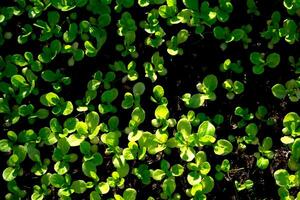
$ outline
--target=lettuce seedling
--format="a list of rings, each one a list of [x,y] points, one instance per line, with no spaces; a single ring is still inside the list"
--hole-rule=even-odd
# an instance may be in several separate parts
[[[102,93],[101,98],[101,104],[98,105],[98,109],[101,114],[112,113],[113,113],[117,112],[117,108],[113,105],[112,104],[113,100],[114,102],[118,96],[119,93],[117,89],[116,88],[112,88],[112,89],[107,90]]]
[[[247,122],[248,121],[252,120],[254,117],[253,113],[249,113],[249,109],[247,108],[243,108],[239,106],[235,108],[234,113],[237,117],[238,116],[243,118],[237,123],[239,124],[237,124],[239,128],[241,128],[245,126],[246,126]]]
[[[148,167],[148,165],[144,164],[139,164],[137,168],[133,168],[132,173],[133,175],[137,176],[137,178],[141,180],[141,182],[145,185],[147,185],[151,183],[151,175],[150,171]]]
[[[270,162],[269,161],[271,158],[272,160],[274,156],[274,152],[271,149],[273,144],[272,139],[271,137],[265,137],[261,145],[259,145],[259,152],[257,152],[253,155],[255,156],[257,160],[256,163],[257,167],[263,170],[267,169],[267,166],[268,168]]]
[[[210,176],[208,174],[212,168],[207,160],[205,152],[201,151],[200,151],[196,154],[195,159],[195,163],[190,162],[187,166],[191,171],[188,174],[187,179],[188,183],[193,187],[188,189],[187,190],[186,192],[188,196],[192,196],[196,198],[200,196],[205,197],[205,193],[206,194],[212,191],[214,187],[214,179]]]
[[[133,87],[133,94],[129,92],[127,92],[124,94],[124,98],[121,105],[123,107],[121,108],[127,109],[131,108],[134,104],[135,107],[139,107],[140,105],[141,96],[144,92],[145,91],[145,87],[144,83],[140,82],[137,82]]]
[[[247,0],[247,9],[248,7],[247,12],[249,14],[253,14],[257,16],[260,16],[260,12],[257,7],[255,0]]]
[[[215,175],[215,179],[218,181],[222,181],[224,179],[225,175],[229,173],[230,171],[230,161],[228,159],[224,159],[221,164],[222,165],[218,164],[215,167],[216,171],[217,171]]]
[[[283,26],[279,31],[279,35],[280,37],[284,37],[285,41],[290,44],[293,44],[298,41],[299,35],[298,31],[296,30],[298,29],[297,24],[294,20],[290,19],[285,19],[283,22]]]
[[[61,26],[58,25],[60,18],[60,14],[56,11],[49,11],[47,14],[47,22],[44,21],[39,19],[32,25],[41,29],[41,34],[39,38],[40,41],[46,41],[50,39],[54,36],[60,36],[61,34]]]
[[[41,96],[40,99],[41,104],[48,107],[53,107],[51,111],[53,114],[58,115],[70,115],[73,111],[73,105],[71,101],[66,101],[55,93],[51,92],[50,92]]]
[[[283,124],[284,128],[282,130],[283,134],[286,135],[281,138],[281,141],[285,144],[291,144],[294,142],[294,138],[300,136],[300,118],[298,114],[294,112],[288,112],[290,113],[286,114],[283,120]]]
[[[137,58],[138,56],[138,52],[137,54],[136,48],[134,44],[136,37],[136,33],[137,27],[135,21],[129,12],[124,12],[123,14],[122,12],[121,18],[118,22],[117,27],[118,25],[118,35],[124,37],[124,41],[123,45],[118,45],[116,49],[122,52],[122,56],[125,56],[130,55],[134,58]]]
[[[268,42],[268,47],[271,49],[273,49],[274,45],[278,43],[280,40],[280,34],[279,32],[280,26],[279,24],[281,20],[281,16],[280,12],[276,11],[275,10],[272,14],[271,19],[267,21],[267,30],[262,32],[261,31],[261,36],[266,39],[271,41]]]
[[[221,72],[225,72],[229,70],[235,72],[233,73],[241,74],[244,70],[244,69],[241,65],[241,61],[239,60],[235,63],[230,60],[231,59],[226,59],[223,64],[222,62],[220,65],[220,70]]]
[[[276,68],[280,63],[280,55],[277,53],[271,53],[268,55],[267,56],[265,61],[264,59],[265,55],[261,53],[256,52],[252,52],[250,55],[250,60],[253,65],[254,63],[254,66],[252,68],[253,73],[259,75],[264,73],[264,67],[267,66],[270,68]]]
[[[157,72],[160,76],[164,76],[167,74],[167,70],[164,66],[164,59],[163,57],[159,55],[159,52],[155,52],[152,56],[151,59],[151,63],[147,62],[144,63],[145,75],[145,77],[151,78],[149,79],[153,82],[155,82],[157,79]]]
[[[234,81],[234,82],[230,79],[226,79],[223,83],[223,89],[224,87],[227,91],[226,97],[230,100],[234,99],[235,95],[237,95],[243,93],[244,89],[244,84],[242,82],[238,81]]]
[[[165,40],[163,39],[166,34],[164,30],[162,28],[159,23],[159,13],[157,9],[152,9],[147,15],[147,20],[145,21],[141,21],[140,23],[140,27],[144,29],[148,34],[150,34],[145,40],[145,44],[150,46],[154,48],[158,48],[159,47],[163,44]],[[153,36],[154,34],[154,38]]]
[[[238,191],[242,191],[246,189],[246,190],[250,190],[254,185],[254,182],[252,180],[248,179],[247,180],[242,183],[241,183],[237,181],[233,182],[235,183],[235,187],[237,190]]]
[[[23,44],[27,43],[30,39],[35,40],[36,36],[33,32],[33,29],[31,25],[30,24],[26,24],[22,27],[21,31],[22,30],[21,34],[19,35],[18,36],[17,40],[19,44]]]
[[[259,143],[259,141],[257,135],[257,134],[259,130],[256,124],[254,123],[250,123],[245,127],[245,131],[247,135],[248,136],[244,136],[243,139],[246,143],[246,144],[250,144],[255,145]]]
[[[299,16],[300,3],[298,1],[284,0],[283,3],[284,7],[286,8],[288,13],[291,15],[295,15],[295,14]]]
[[[153,87],[153,95],[151,97],[151,101],[157,104],[162,105],[167,105],[168,103],[168,101],[166,97],[164,97],[165,92],[163,87],[161,85],[157,85]]]
[[[283,85],[278,83],[274,85],[271,89],[274,96],[279,99],[283,99],[287,96],[288,96],[291,102],[298,102],[300,98],[300,80],[299,80],[292,79],[288,81]]]
[[[290,63],[290,65],[294,68],[294,72],[297,74],[300,74],[300,58],[299,56],[296,62],[296,58],[293,56],[289,56],[288,59]]]
[[[127,68],[123,61],[115,61],[114,64],[110,64],[109,67],[114,71],[118,72],[120,71],[126,74],[122,79],[123,84],[124,83],[128,80],[130,81],[134,81],[138,79],[139,76],[137,71],[136,70],[136,62],[134,61],[129,62],[127,66]]]
[[[177,1],[175,0],[168,0],[166,1],[167,5],[161,5],[158,10],[159,14],[162,18],[167,19],[167,23],[169,24],[173,24],[177,23],[176,13],[178,12],[177,3]]]
[[[251,25],[242,26],[242,27],[238,29],[235,29],[231,32],[229,28],[228,27],[224,27],[216,26],[213,30],[214,35],[216,39],[220,40],[224,40],[224,43],[221,44],[220,47],[223,51],[227,48],[227,44],[233,41],[237,42],[238,41],[242,41],[245,49],[249,48],[248,47],[248,44],[251,43],[251,38],[248,37],[248,32],[249,34],[252,30],[252,29]]]
[[[176,36],[172,36],[171,40],[170,40],[166,42],[167,48],[167,52],[172,56],[179,55],[183,55],[183,49],[179,47],[179,45],[187,41],[187,40],[189,36],[189,32],[185,29],[183,29],[179,31]]]
[[[137,192],[135,189],[131,188],[126,188],[124,191],[122,196],[118,194],[114,194],[114,198],[117,200],[136,200]]]
[[[212,74],[211,74],[209,75],[208,75],[204,78],[202,83],[198,83],[197,85],[197,89],[200,93],[192,95],[189,93],[184,94],[182,97],[182,99],[187,107],[190,108],[198,108],[202,106],[205,102],[206,100],[215,101],[216,99],[216,95],[214,92],[214,91],[217,87],[218,83],[218,80],[216,76]]]

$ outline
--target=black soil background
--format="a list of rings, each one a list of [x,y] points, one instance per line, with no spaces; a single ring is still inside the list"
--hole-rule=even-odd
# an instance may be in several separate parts
[[[244,49],[241,43],[230,43],[224,52],[220,48],[221,41],[216,40],[212,33],[212,28],[206,27],[204,38],[192,33],[195,29],[181,25],[169,26],[161,20],[161,24],[167,35],[167,39],[174,35],[182,28],[187,28],[191,34],[187,42],[181,46],[184,50],[184,55],[172,57],[167,54],[165,45],[158,50],[165,60],[165,66],[168,70],[167,76],[159,77],[155,83],[164,86],[171,116],[177,119],[188,112],[180,98],[185,92],[196,93],[196,84],[201,81],[207,74],[215,74],[219,79],[219,86],[216,92],[218,99],[214,102],[208,102],[205,106],[194,111],[197,113],[202,112],[211,117],[217,114],[222,114],[225,118],[225,123],[217,128],[217,138],[226,138],[230,134],[241,136],[245,135],[244,130],[233,128],[240,119],[233,114],[236,106],[247,107],[253,114],[259,105],[265,105],[269,111],[268,116],[277,120],[276,125],[271,127],[258,120],[253,120],[259,125],[260,129],[258,136],[260,140],[268,136],[273,138],[275,157],[270,163],[270,167],[263,171],[256,167],[254,154],[257,150],[257,146],[249,146],[245,151],[237,150],[226,157],[231,163],[232,170],[223,181],[215,183],[215,189],[208,195],[208,199],[248,200],[259,199],[278,199],[277,190],[272,174],[277,169],[286,167],[288,149],[282,146],[280,139],[282,126],[281,122],[285,114],[291,111],[300,112],[295,103],[291,103],[287,100],[281,101],[274,98],[271,92],[271,87],[276,83],[282,83],[295,77],[287,60],[288,56],[292,55],[297,56],[300,49],[297,45],[290,45],[282,40],[272,50],[267,48],[267,41],[260,37],[260,32],[266,30],[266,22],[275,10],[279,10],[283,18],[297,18],[288,15],[281,1],[274,1],[268,0],[256,2],[261,16],[248,15],[246,3],[238,0],[232,0],[234,10],[228,22],[216,24],[222,26],[227,26],[231,29],[238,28],[244,25],[251,24],[253,29],[249,36],[253,40],[248,49]],[[126,64],[132,60],[128,58],[122,58],[119,53],[115,52],[115,44],[122,43],[123,39],[116,34],[116,25],[121,14],[112,14],[112,24],[107,28],[108,38],[100,53],[94,58],[87,58],[71,67],[67,66],[68,55],[60,55],[52,62],[44,66],[44,69],[58,69],[66,75],[72,77],[72,85],[64,87],[60,94],[64,99],[73,101],[83,98],[88,82],[96,71],[100,70],[104,73],[110,70],[108,66],[117,60],[122,60]],[[156,50],[144,45],[144,39],[149,35],[140,28],[137,31],[136,45],[140,56],[135,60],[139,74],[139,81],[146,83],[146,90],[142,97],[142,106],[146,112],[146,119],[140,128],[149,131],[155,131],[150,122],[154,117],[155,104],[151,103],[150,98],[154,86],[149,79],[144,77],[143,63],[149,61]],[[37,55],[45,44],[35,41],[22,45],[16,44],[16,37],[25,23],[32,23],[36,21],[22,16],[11,19],[4,30],[13,32],[15,36],[0,49],[2,56],[30,51]],[[249,60],[249,54],[254,51],[267,53],[278,52],[281,56],[281,65],[275,69],[266,68],[263,75],[254,75],[251,70],[252,66]],[[146,199],[150,196],[160,199],[159,195],[161,191],[160,183],[154,181],[149,185],[145,186],[134,176],[130,174],[126,178],[125,186],[135,188],[138,192],[138,199]],[[130,111],[123,111],[120,106],[124,92],[131,91],[134,83],[129,82],[121,83],[122,74],[117,72],[117,78],[113,86],[119,89],[119,97],[114,103],[121,112],[115,113],[120,119],[120,130],[127,128],[130,117]],[[147,156],[146,161],[135,161],[129,162],[131,169],[142,163],[148,164],[151,169],[159,168],[160,159],[167,159],[172,165],[179,163],[186,166],[186,162],[181,161],[178,150],[173,150],[171,155],[160,154],[156,156]],[[222,82],[228,78],[245,82],[245,92],[231,100],[226,99],[226,91],[220,86]],[[28,158],[22,165],[24,169],[24,176],[16,178],[19,186],[31,194],[33,185],[39,183],[39,178],[33,177],[30,171],[32,164]],[[19,131],[32,128],[38,132],[41,127],[49,126],[49,120],[40,120],[33,125],[29,125],[26,119],[22,119],[17,124],[7,128],[1,123],[2,134],[0,138],[5,138],[5,131],[10,130]],[[240,60],[244,69],[244,73],[240,75],[229,72],[223,73],[219,71],[219,65],[224,62],[228,57],[233,61]],[[97,169],[101,174],[101,180],[105,180],[114,170],[111,160],[111,156],[104,155],[105,146],[99,145],[99,151],[104,157],[104,163]],[[130,12],[138,25],[140,21],[147,18],[146,12],[149,8],[141,8],[137,7],[125,10]],[[224,157],[214,155],[212,148],[205,148],[212,170],[210,175],[214,176],[214,166],[221,163]],[[88,181],[90,180],[81,173],[81,156],[78,161],[71,166],[70,171],[74,180],[81,179]],[[237,192],[234,185],[235,180],[242,182],[248,179],[254,180],[254,187],[247,191]],[[176,192],[182,194],[182,199],[189,199],[184,195],[189,186],[186,180],[185,175],[176,179],[177,188]],[[40,80],[37,84],[42,94],[52,90],[51,85]],[[51,158],[54,147],[50,146],[41,148],[42,158]],[[32,96],[23,101],[26,103],[32,103],[38,108],[43,106],[39,103],[39,97]],[[0,171],[4,171],[9,154],[1,153]],[[82,8],[78,13],[78,20],[88,19],[89,13]],[[120,139],[120,147],[126,147],[128,137],[124,134]],[[86,195],[71,195],[75,199],[88,199]],[[2,1],[0,5],[4,6],[13,5],[10,1]],[[101,116],[101,121],[107,121],[111,115]],[[99,97],[91,102],[97,106],[100,102]],[[66,19],[70,12],[61,14],[61,19]],[[110,195],[116,192],[120,194],[122,190],[111,190]],[[55,191],[49,199],[57,199]],[[3,197],[7,191],[2,189],[0,197]],[[53,162],[49,167],[49,172],[53,172]],[[85,114],[79,114],[78,118],[83,120]],[[62,124],[66,117],[58,117]],[[0,183],[3,187],[6,183],[0,178]],[[212,6],[217,4],[216,0],[210,2]],[[170,129],[169,133],[172,134],[175,130]],[[46,15],[44,14],[40,17],[46,19]],[[73,152],[80,154],[75,148]],[[100,87],[99,94],[104,90]],[[30,199],[29,195],[26,199]]]

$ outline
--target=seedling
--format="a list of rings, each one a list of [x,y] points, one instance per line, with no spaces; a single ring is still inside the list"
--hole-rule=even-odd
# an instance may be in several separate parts
[[[291,79],[284,84],[286,85],[279,84],[279,83],[274,85],[272,88],[272,92],[275,97],[279,99],[283,99],[287,96],[288,96],[290,101],[293,102],[298,102],[300,98],[300,82],[299,80]]]
[[[230,100],[234,99],[235,95],[236,95],[240,94],[244,92],[244,84],[242,82],[238,81],[234,81],[234,82],[230,79],[228,79],[223,82],[223,88],[224,88],[228,91],[226,95],[226,97]]]
[[[265,61],[264,59],[265,55],[261,53],[256,52],[252,52],[250,55],[250,60],[253,65],[254,63],[254,66],[252,68],[253,73],[259,75],[264,73],[264,67],[267,66],[270,68],[276,68],[280,63],[280,55],[277,53],[271,53],[268,55],[267,56]]]
[[[208,75],[204,78],[202,83],[198,83],[197,85],[197,89],[200,93],[192,95],[189,93],[184,94],[182,97],[182,99],[187,107],[190,108],[198,108],[202,106],[205,102],[206,100],[215,101],[216,99],[216,95],[214,92],[214,91],[217,87],[218,83],[218,80],[216,76],[211,74],[209,75]]]

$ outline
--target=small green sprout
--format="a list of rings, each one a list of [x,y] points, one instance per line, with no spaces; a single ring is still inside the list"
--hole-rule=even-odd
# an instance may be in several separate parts
[[[189,34],[188,30],[184,29],[183,29],[179,31],[176,36],[172,36],[171,40],[170,40],[166,42],[167,46],[167,52],[172,56],[179,55],[183,55],[183,49],[179,47],[179,45],[187,41],[189,36]]]
[[[253,187],[254,183],[252,180],[249,179],[247,180],[243,183],[237,182],[239,181],[235,181],[235,186],[237,190],[238,191],[242,191],[246,189],[247,190],[251,189]]]
[[[270,68],[276,68],[280,63],[280,55],[277,53],[271,53],[268,55],[267,56],[265,61],[264,58],[264,54],[257,52],[252,52],[250,55],[250,60],[253,65],[254,63],[254,66],[252,68],[253,73],[259,75],[264,73],[264,67],[267,66]]]
[[[242,82],[238,81],[234,81],[234,82],[230,79],[226,79],[223,83],[223,87],[228,91],[226,95],[226,97],[230,100],[234,99],[235,95],[236,95],[240,94],[244,92],[244,84]]]
[[[208,75],[204,78],[202,83],[198,83],[197,86],[197,88],[200,93],[199,93],[192,95],[189,93],[184,94],[182,98],[182,99],[185,103],[185,105],[189,108],[198,108],[202,106],[205,102],[207,100],[215,101],[216,99],[216,95],[214,92],[214,91],[217,87],[218,83],[218,80],[216,76],[212,74],[211,74],[209,75]]]
[[[279,83],[274,85],[271,89],[274,96],[279,99],[283,99],[287,96],[288,96],[290,101],[293,102],[298,102],[300,98],[300,80],[291,79],[284,84],[286,85],[279,84]]]
[[[229,173],[230,171],[230,161],[228,159],[224,159],[221,164],[222,165],[218,164],[217,164],[215,168],[217,172],[216,171],[215,178],[218,181],[222,181],[224,179],[225,175]]]
[[[244,69],[241,65],[241,61],[239,60],[235,63],[230,60],[231,59],[227,59],[223,62],[225,63],[220,64],[220,70],[221,72],[225,72],[229,70],[235,72],[233,73],[241,74],[244,70]]]

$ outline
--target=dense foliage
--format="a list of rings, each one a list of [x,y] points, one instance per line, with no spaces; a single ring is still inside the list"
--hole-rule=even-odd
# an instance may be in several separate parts
[[[257,1],[253,0],[137,0],[0,0],[0,142],[1,162],[0,169],[2,173],[0,198],[9,200],[22,199],[40,200],[45,199],[91,199],[142,200],[167,199],[171,200],[188,199],[282,199],[287,200],[300,199],[300,75],[300,56],[299,52],[300,26],[300,2],[296,0]]]

